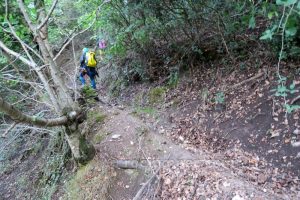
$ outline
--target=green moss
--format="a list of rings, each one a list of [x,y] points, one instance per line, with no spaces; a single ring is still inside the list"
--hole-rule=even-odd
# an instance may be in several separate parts
[[[87,162],[93,159],[95,155],[96,151],[93,145],[87,141],[84,135],[82,135],[79,140],[80,159],[81,160],[78,160],[80,164],[87,164]]]
[[[92,122],[94,121],[98,123],[103,123],[105,119],[105,118],[108,116],[98,111],[92,111],[88,113],[88,118],[87,116],[88,122]]]
[[[108,189],[110,185],[112,180],[111,175],[111,171],[108,166],[100,163],[95,160],[93,160],[86,165],[79,168],[75,175],[68,181],[66,182],[65,187],[65,191],[66,193],[63,199],[68,199],[72,200],[77,199],[94,199],[97,197],[96,199],[107,199]]]
[[[98,96],[97,91],[92,88],[88,86],[84,86],[81,91],[81,93],[84,98],[87,102],[87,103],[91,104],[96,102],[95,98]]]
[[[163,103],[165,100],[166,92],[166,88],[164,87],[157,87],[152,89],[151,89],[148,94],[148,101],[150,105],[155,105]]]
[[[109,135],[106,133],[96,133],[98,134],[94,135],[93,139],[93,143],[96,144],[100,143],[105,137],[105,136]]]

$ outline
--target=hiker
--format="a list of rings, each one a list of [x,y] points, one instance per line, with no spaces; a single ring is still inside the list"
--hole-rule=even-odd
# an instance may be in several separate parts
[[[106,47],[106,43],[104,39],[102,39],[98,41],[98,45],[100,57],[101,61],[102,59],[103,61],[104,51]]]
[[[96,68],[97,62],[95,58],[95,53],[91,51],[90,52],[88,48],[84,48],[82,54],[82,55],[80,58],[80,74],[79,78],[83,86],[85,85],[85,77],[87,74],[90,78],[91,86],[93,89],[96,89],[96,86],[95,77],[98,76],[98,71],[97,73]]]

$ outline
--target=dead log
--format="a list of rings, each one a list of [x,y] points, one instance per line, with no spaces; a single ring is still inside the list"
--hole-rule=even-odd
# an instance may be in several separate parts
[[[134,160],[118,160],[114,162],[114,167],[122,169],[133,169],[144,170],[145,168],[145,166],[141,165],[138,161]]]

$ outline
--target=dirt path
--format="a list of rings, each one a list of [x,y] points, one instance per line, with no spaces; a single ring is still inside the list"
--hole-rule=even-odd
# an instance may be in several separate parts
[[[198,149],[195,153],[188,151],[180,146],[175,144],[160,134],[152,130],[151,126],[147,125],[139,119],[130,111],[126,109],[106,106],[102,105],[99,109],[107,115],[104,124],[96,128],[93,137],[97,135],[103,139],[96,143],[97,157],[100,161],[112,166],[115,161],[137,161],[146,168],[144,169],[115,169],[113,176],[114,177],[109,189],[109,198],[118,200],[125,199],[132,199],[147,180],[158,170],[156,181],[149,186],[144,194],[140,199],[169,199],[173,198],[182,199],[200,199],[204,198],[215,199],[297,199],[295,195],[287,193],[283,195],[275,194],[269,185],[263,181],[259,184],[254,184],[245,178],[242,174],[238,174],[231,168],[230,168],[215,155],[204,152]]]

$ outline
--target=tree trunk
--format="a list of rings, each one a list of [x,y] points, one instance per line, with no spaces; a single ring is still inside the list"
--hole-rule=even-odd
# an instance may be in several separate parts
[[[48,26],[47,22],[58,1],[59,0],[54,0],[50,10],[47,15],[46,13],[44,0],[35,0],[34,2],[37,15],[37,23],[33,23],[26,10],[26,7],[23,0],[17,0],[20,9],[27,24],[40,48],[41,56],[37,56],[44,62],[41,67],[37,66],[38,62],[34,61],[34,58],[27,49],[28,48],[22,40],[14,33],[12,26],[13,35],[19,42],[26,54],[26,57],[8,48],[4,43],[0,41],[0,48],[4,50],[4,51],[20,60],[25,64],[34,69],[47,92],[49,96],[57,114],[62,117],[51,119],[46,119],[34,116],[27,115],[16,109],[11,105],[6,102],[0,97],[0,110],[11,117],[16,122],[31,124],[38,126],[48,127],[59,126],[64,126],[66,133],[66,139],[72,151],[74,158],[80,163],[84,164],[93,158],[95,154],[95,149],[80,132],[77,125],[82,122],[82,114],[81,110],[78,106],[72,99],[71,95],[63,78],[63,74],[60,68],[55,61],[48,39]],[[51,77],[46,77],[42,70],[44,69],[50,69]],[[8,1],[5,1],[6,11],[6,18],[8,18]],[[53,80],[53,84],[49,83]]]
[[[0,96],[0,111],[3,112],[12,118],[15,122],[22,123],[32,124],[38,126],[48,127],[61,126],[65,126],[66,135],[66,139],[70,147],[75,160],[82,164],[86,164],[88,161],[92,160],[95,155],[95,149],[92,144],[87,141],[84,135],[81,134],[78,128],[78,123],[82,122],[82,116],[84,116],[81,111],[72,111],[70,108],[70,112],[66,112],[64,116],[52,119],[47,119],[34,116],[30,116],[23,113],[5,101]]]
[[[78,128],[73,129],[75,124],[73,124],[73,125],[65,127],[66,133],[66,138],[70,147],[75,160],[79,163],[84,164],[85,164],[89,161],[92,160],[95,155],[96,152],[94,147],[90,142],[86,140],[85,136],[81,134]]]

